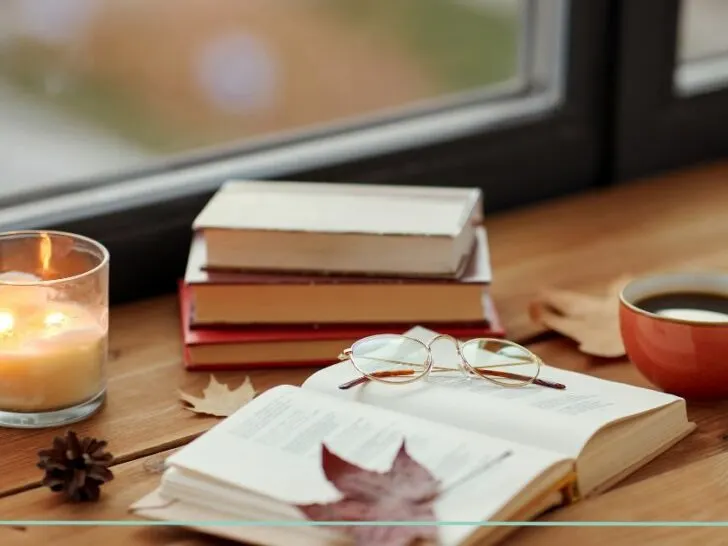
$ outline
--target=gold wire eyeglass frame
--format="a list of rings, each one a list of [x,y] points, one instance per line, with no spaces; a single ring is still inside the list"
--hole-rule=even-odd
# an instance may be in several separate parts
[[[377,334],[359,340],[339,355],[340,360],[350,360],[355,369],[363,376],[339,385],[339,389],[347,389],[372,380],[389,384],[407,384],[424,379],[431,373],[460,371],[467,377],[481,378],[503,387],[520,388],[533,384],[556,389],[566,389],[563,384],[539,378],[542,361],[539,357],[523,346],[507,340],[491,338],[475,338],[462,343],[453,336],[446,334],[438,334],[426,343],[418,339],[398,334]],[[419,344],[426,350],[426,361],[421,365],[409,362],[354,355],[354,348],[360,343],[373,340],[380,337],[399,337]],[[468,362],[462,351],[463,346],[475,342],[484,347],[495,344],[511,347],[523,352],[525,356],[520,358],[521,363],[502,363],[489,366],[479,366],[475,367]],[[457,368],[435,366],[431,346],[440,339],[450,340],[455,346],[459,361]],[[357,366],[356,359],[375,358],[379,361],[409,367],[404,369],[375,372],[368,372]],[[536,367],[536,373],[528,376],[489,368],[522,365],[523,362],[533,363]],[[509,379],[518,383],[507,383],[496,378]],[[402,378],[395,381],[387,380],[391,377]],[[510,354],[508,358],[519,359]],[[403,378],[409,375],[414,377]]]

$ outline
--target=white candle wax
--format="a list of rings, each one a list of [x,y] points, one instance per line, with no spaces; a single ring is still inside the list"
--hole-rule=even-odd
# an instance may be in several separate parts
[[[106,352],[107,327],[88,310],[78,304],[50,301],[36,297],[25,297],[26,293],[31,295],[31,287],[4,286],[0,292],[0,410],[26,412],[55,410],[73,406],[91,399],[103,389]],[[21,297],[19,287],[26,291]]]

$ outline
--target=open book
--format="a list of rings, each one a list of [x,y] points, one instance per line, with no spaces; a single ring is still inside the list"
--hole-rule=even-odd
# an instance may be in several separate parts
[[[668,394],[603,380],[545,365],[539,377],[566,384],[565,391],[534,385],[510,390],[480,379],[469,379],[457,373],[433,374],[426,380],[400,385],[368,383],[344,391],[337,386],[360,376],[347,360],[314,373],[301,387],[283,386],[273,388],[170,457],[159,488],[132,506],[133,512],[150,519],[190,521],[190,526],[212,534],[268,546],[345,544],[350,539],[340,528],[321,526],[273,526],[271,522],[306,522],[296,504],[334,502],[340,495],[326,479],[321,468],[321,443],[339,456],[369,470],[387,471],[403,439],[411,456],[433,473],[443,486],[434,506],[438,521],[472,522],[438,527],[439,543],[448,545],[495,543],[513,527],[476,526],[475,521],[526,521],[552,507],[603,491],[686,436],[695,426],[687,420],[685,400]],[[434,362],[443,365],[456,357],[452,345],[444,342],[433,345]],[[406,334],[427,342],[436,333],[416,327]],[[258,525],[229,525],[235,521],[262,522]]]

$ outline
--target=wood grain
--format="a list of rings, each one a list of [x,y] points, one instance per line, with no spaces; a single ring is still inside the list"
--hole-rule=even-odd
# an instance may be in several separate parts
[[[728,270],[728,219],[725,208],[728,198],[728,164],[720,164],[592,192],[517,211],[486,217],[494,273],[493,296],[511,337],[521,339],[541,333],[543,329],[531,323],[525,311],[529,300],[542,288],[554,286],[593,293],[603,293],[610,281],[624,274],[636,275],[652,271],[708,269]]]

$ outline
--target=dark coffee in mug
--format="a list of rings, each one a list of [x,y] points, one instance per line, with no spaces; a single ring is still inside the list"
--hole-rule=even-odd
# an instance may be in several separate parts
[[[648,296],[633,302],[635,306],[648,312],[659,315],[677,319],[701,321],[728,321],[728,294],[719,294],[704,292],[679,291]]]

